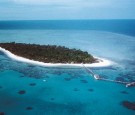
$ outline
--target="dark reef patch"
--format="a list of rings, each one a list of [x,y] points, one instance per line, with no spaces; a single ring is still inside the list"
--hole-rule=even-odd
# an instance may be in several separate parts
[[[36,83],[31,83],[28,85],[32,86],[36,86]]]
[[[26,110],[32,110],[34,108],[30,107],[26,107]]]
[[[89,92],[93,92],[95,90],[91,89],[88,89]]]
[[[70,78],[64,78],[64,80],[69,81],[72,79]]]
[[[20,76],[21,78],[25,76],[22,76],[24,75]]]
[[[0,90],[1,89],[4,87],[0,86]]]
[[[79,80],[83,83],[88,83],[88,81],[86,80]]]
[[[56,99],[54,98],[49,99],[53,101]]]
[[[34,68],[29,68],[26,66],[22,66],[22,67],[18,65],[19,66],[14,66],[13,70],[15,71],[19,71],[17,72],[24,74],[19,77],[26,77],[24,76],[29,77],[33,78],[38,79],[42,77],[42,72],[39,70],[35,68],[33,69]]]
[[[79,91],[79,89],[75,88],[74,87],[74,91]]]
[[[123,100],[122,105],[127,108],[135,111],[135,102],[124,101]]]
[[[26,91],[25,90],[21,90],[17,93],[21,94],[21,95],[26,93]]]
[[[0,112],[0,115],[5,115],[5,113],[4,112]]]
[[[122,94],[129,94],[129,93],[125,91],[121,91]]]

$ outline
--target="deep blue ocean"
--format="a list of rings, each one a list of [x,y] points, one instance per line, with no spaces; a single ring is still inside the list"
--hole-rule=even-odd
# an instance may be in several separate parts
[[[106,31],[118,33],[130,35],[135,36],[135,20],[122,20],[118,19],[120,20],[44,20],[39,20],[37,21],[33,20],[17,21],[0,21],[0,28],[1,30],[18,29],[24,30],[28,29],[51,30],[91,30]]]
[[[135,115],[135,110],[130,109],[124,106],[124,102],[128,102],[135,103],[135,87],[130,87],[126,88],[124,84],[99,80],[95,80],[88,72],[85,68],[63,67],[43,67],[39,66],[15,61],[11,59],[1,52],[0,53],[0,113],[4,113],[6,115],[100,115]],[[126,82],[135,82],[135,20],[47,20],[45,21],[0,21],[0,42],[7,42],[28,43],[44,44],[59,45],[65,46],[71,48],[75,48],[80,49],[84,51],[88,51],[92,55],[100,57],[105,58],[116,63],[108,67],[96,68],[91,68],[95,73],[106,79],[115,80]]]

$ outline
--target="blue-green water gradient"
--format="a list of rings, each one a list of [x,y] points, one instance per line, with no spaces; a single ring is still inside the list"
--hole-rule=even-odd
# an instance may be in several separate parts
[[[126,88],[124,84],[102,81],[95,80],[84,68],[77,68],[71,67],[67,68],[61,67],[62,68],[52,67],[48,68],[46,67],[42,67],[25,63],[17,62],[9,58],[4,54],[0,51],[0,112],[4,112],[6,115],[100,115],[98,114],[107,115],[134,115],[135,111],[127,108],[122,105],[122,102],[125,101],[135,102],[135,87]],[[135,28],[131,27],[130,25],[135,22],[133,20],[130,22],[125,22],[125,24],[129,29],[133,30],[129,32],[118,27],[116,30],[114,27],[113,31],[107,31],[107,29],[94,29],[93,30],[88,23],[87,27],[92,29],[84,29],[85,28],[78,25],[82,24],[87,23],[87,21],[82,23],[78,22],[72,23],[77,25],[74,29],[68,28],[67,30],[67,26],[62,28],[55,26],[56,30],[53,26],[58,24],[49,23],[51,29],[48,29],[48,25],[44,24],[44,29],[38,28],[34,29],[27,27],[20,29],[21,26],[13,27],[14,23],[6,22],[9,26],[4,28],[0,26],[1,30],[0,31],[0,42],[13,42],[34,43],[44,45],[42,44],[60,45],[65,46],[71,48],[75,48],[87,51],[93,55],[100,57],[106,58],[116,63],[116,64],[108,67],[100,68],[91,68],[94,72],[98,74],[104,78],[129,82],[135,82],[135,41],[134,32]],[[58,22],[63,23],[62,27],[66,25],[66,22]],[[109,22],[111,27],[114,22]],[[5,26],[4,21],[4,23],[0,22],[1,25]],[[17,22],[21,25],[24,24],[20,22]],[[22,94],[18,93],[22,90]],[[9,27],[10,23],[12,28]],[[78,27],[80,29],[76,29]]]

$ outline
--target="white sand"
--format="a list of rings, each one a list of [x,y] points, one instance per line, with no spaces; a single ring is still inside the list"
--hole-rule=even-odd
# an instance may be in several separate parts
[[[51,67],[57,67],[62,66],[66,67],[71,66],[78,67],[82,67],[84,65],[86,67],[104,67],[109,66],[113,64],[114,63],[106,59],[102,58],[95,57],[98,58],[99,62],[90,64],[83,64],[82,66],[81,62],[80,64],[70,63],[46,63],[32,60],[21,57],[13,54],[7,50],[5,50],[5,49],[0,47],[0,51],[1,51],[7,55],[9,57],[14,60],[21,62],[23,62],[31,64],[35,64],[40,66]]]

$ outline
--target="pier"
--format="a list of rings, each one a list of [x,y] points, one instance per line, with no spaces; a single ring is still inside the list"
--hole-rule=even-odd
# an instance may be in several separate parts
[[[135,82],[126,82],[114,80],[103,78],[99,76],[99,75],[94,73],[90,68],[88,68],[83,64],[82,64],[85,69],[97,80],[101,80],[105,81],[118,83],[125,84],[127,88],[128,87],[135,86]]]

